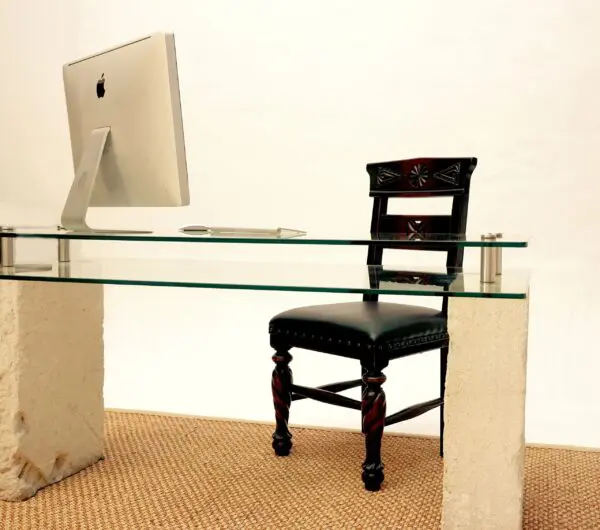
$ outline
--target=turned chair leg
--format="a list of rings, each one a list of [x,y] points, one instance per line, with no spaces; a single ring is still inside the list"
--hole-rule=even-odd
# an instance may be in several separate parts
[[[291,401],[292,372],[289,365],[292,359],[291,354],[287,351],[279,351],[274,354],[272,358],[276,365],[273,371],[271,383],[275,412],[276,424],[276,428],[272,436],[273,439],[272,446],[277,456],[288,456],[292,447],[292,435],[288,428],[289,413]]]
[[[441,357],[440,364],[440,396],[442,400],[442,403],[440,407],[440,442],[439,451],[440,457],[444,457],[444,429],[445,425],[444,420],[444,408],[445,390],[445,386],[447,366],[449,347],[442,347],[440,353]]]
[[[367,490],[372,491],[378,491],[384,479],[384,466],[381,459],[381,448],[386,412],[386,396],[381,386],[387,378],[380,370],[368,370],[364,380],[367,385],[362,397],[361,407],[362,417],[362,431],[365,436],[366,452],[366,457],[362,467],[362,479]]]

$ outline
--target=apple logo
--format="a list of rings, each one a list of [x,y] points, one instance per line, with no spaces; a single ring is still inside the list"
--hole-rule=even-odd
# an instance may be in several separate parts
[[[106,90],[105,89],[105,82],[104,73],[102,73],[102,74],[96,85],[96,94],[98,98],[103,98],[105,94]]]

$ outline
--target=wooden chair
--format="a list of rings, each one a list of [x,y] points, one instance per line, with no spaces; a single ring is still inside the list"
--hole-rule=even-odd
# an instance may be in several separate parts
[[[366,439],[366,457],[362,466],[362,479],[367,490],[378,491],[384,479],[381,445],[384,426],[413,418],[440,406],[440,454],[443,455],[443,401],[449,342],[447,327],[447,297],[443,302],[441,311],[412,305],[379,302],[377,295],[366,294],[362,301],[301,307],[283,312],[272,318],[269,325],[270,344],[276,350],[272,358],[276,365],[272,375],[272,385],[276,422],[272,445],[277,455],[286,457],[290,452],[292,444],[288,423],[291,402],[307,398],[334,405],[362,410],[362,431]],[[423,158],[368,164],[366,169],[370,177],[370,195],[373,199],[371,230],[374,243],[368,247],[367,264],[371,266],[371,280],[381,268],[384,248],[425,249],[447,252],[446,264],[449,269],[460,270],[463,263],[463,248],[441,244],[437,246],[402,245],[402,239],[428,239],[428,234],[465,234],[471,176],[477,164],[477,158]],[[382,384],[387,380],[382,371],[393,360],[436,349],[441,351],[440,397],[408,408],[386,418],[386,400]],[[312,388],[294,384],[289,364],[292,359],[290,350],[294,347],[360,360],[363,378]],[[440,216],[393,215],[387,213],[388,198],[453,196],[451,215]],[[336,393],[359,386],[363,387],[361,402]],[[402,234],[395,244],[375,244],[380,234]]]

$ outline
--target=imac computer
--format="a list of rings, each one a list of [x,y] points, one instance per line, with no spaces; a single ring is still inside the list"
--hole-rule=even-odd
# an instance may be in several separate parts
[[[133,230],[90,228],[85,220],[88,207],[164,207],[189,205],[190,199],[174,35],[167,33],[156,33],[66,64],[63,68],[64,85],[75,177],[61,216],[61,225],[65,230],[80,232],[141,232]]]

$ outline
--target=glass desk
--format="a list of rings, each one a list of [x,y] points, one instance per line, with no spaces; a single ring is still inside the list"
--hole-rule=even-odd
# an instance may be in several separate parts
[[[515,297],[518,282],[523,285],[522,279],[509,280],[509,287],[488,288],[492,284],[497,284],[502,272],[502,250],[528,247],[527,240],[521,237],[497,234],[478,235],[470,234],[428,234],[416,232],[405,234],[368,234],[320,233],[287,236],[284,228],[281,235],[223,234],[187,234],[180,231],[143,233],[101,232],[69,232],[56,227],[1,227],[0,232],[0,265],[3,271],[2,277],[7,279],[17,274],[20,279],[31,279],[27,272],[34,272],[38,266],[28,268],[16,260],[16,244],[19,239],[55,239],[58,244],[57,262],[62,264],[71,262],[69,249],[70,241],[116,241],[134,243],[238,244],[340,246],[379,246],[387,248],[438,251],[460,248],[479,248],[481,253],[480,279],[487,287],[478,288],[473,275],[458,278],[452,287],[441,292],[443,296],[481,296]],[[263,274],[257,274],[262,267],[255,267],[254,274],[248,265],[224,265],[212,267],[188,263],[144,263],[131,261],[116,263],[72,263],[70,268],[51,269],[33,276],[40,281],[79,280],[88,282],[149,285],[174,285],[184,287],[200,287],[275,290],[297,290],[321,292],[332,292],[429,295],[435,294],[426,282],[420,282],[424,287],[410,288],[410,293],[401,292],[401,275],[396,274],[395,285],[365,284],[362,276],[372,277],[373,269],[319,268],[319,276],[312,275],[310,269],[293,266],[279,267],[262,263]],[[231,275],[215,277],[220,268],[228,271]],[[174,278],[183,277],[179,284]],[[455,276],[458,272],[446,271]],[[295,277],[299,285],[295,286]]]
[[[529,295],[529,274],[501,269],[502,249],[524,249],[528,241],[517,237],[482,240],[482,235],[422,234],[391,234],[372,237],[367,234],[311,234],[293,237],[246,235],[191,235],[178,232],[143,234],[105,233],[70,233],[54,228],[29,227],[0,230],[0,334],[4,351],[0,357],[0,396],[8,396],[0,409],[0,424],[9,440],[0,439],[0,461],[19,461],[8,468],[10,489],[0,489],[0,499],[20,500],[29,497],[41,487],[57,481],[94,463],[103,455],[103,284],[223,289],[398,295],[417,297],[448,297],[448,327],[451,340],[444,401],[445,432],[443,528],[520,528],[523,497],[524,425]],[[149,259],[71,260],[69,245],[70,240],[119,241],[128,246],[138,243],[239,244],[339,246],[380,245],[429,250],[446,250],[458,247],[480,249],[481,269],[477,272],[451,270],[314,263],[268,263]],[[19,239],[56,239],[57,253],[53,263],[25,264],[18,262]]]

